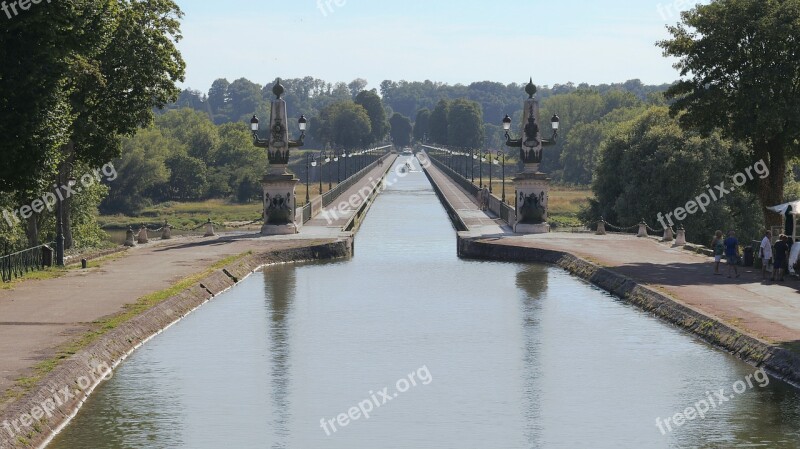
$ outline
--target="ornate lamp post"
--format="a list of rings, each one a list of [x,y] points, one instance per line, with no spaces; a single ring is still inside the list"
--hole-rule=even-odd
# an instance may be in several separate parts
[[[549,179],[546,174],[539,172],[543,154],[543,148],[555,144],[557,140],[560,120],[556,114],[551,118],[552,136],[550,140],[542,139],[539,123],[539,103],[535,96],[537,89],[531,79],[525,89],[529,97],[524,104],[522,123],[523,136],[518,139],[511,139],[509,133],[512,122],[511,118],[506,114],[502,122],[505,133],[507,147],[520,149],[520,159],[524,162],[525,169],[514,178],[515,189],[516,219],[514,230],[518,233],[548,233],[551,227],[547,223],[547,210],[549,187]]]
[[[470,159],[471,177],[471,181],[474,185],[474,161],[477,159],[476,150],[470,150],[471,160]]]
[[[485,159],[486,159],[488,163],[489,179],[489,186],[488,186],[490,195],[492,192],[492,177],[493,173],[492,158],[492,154],[491,150],[489,150],[485,152]]]
[[[497,155],[493,162],[496,165],[500,164],[502,168],[501,174],[502,180],[502,201],[506,203],[505,182],[505,166],[506,154],[498,150]]]
[[[310,180],[311,154],[311,153],[307,153],[306,156],[306,192],[305,203],[308,204],[310,200],[310,192],[309,194],[310,186],[309,182]]]
[[[337,185],[341,182],[340,167],[341,166],[340,157],[339,153],[334,149],[333,152],[333,161],[336,162],[337,168]]]
[[[65,241],[63,229],[63,211],[64,203],[61,195],[57,195],[58,199],[58,218],[56,244],[56,265],[62,267],[65,265]],[[71,188],[76,185],[76,180],[72,175],[66,180],[66,185]],[[70,172],[72,169],[72,165],[68,163],[64,164],[70,167]],[[59,181],[62,179],[59,175]]]
[[[479,187],[482,188],[484,187],[482,181],[482,168],[483,162],[487,162],[484,154],[482,154],[480,150],[477,150],[477,157],[479,160]]]
[[[288,123],[285,100],[281,98],[285,91],[278,78],[271,92],[277,97],[271,103],[269,130],[268,137],[262,140],[259,136],[259,119],[254,115],[251,121],[251,129],[256,147],[266,148],[269,162],[267,173],[262,181],[264,213],[264,224],[261,231],[261,235],[269,235],[292,234],[297,233],[297,227],[294,210],[296,185],[300,182],[293,174],[288,172],[288,168],[290,149],[302,147],[308,122],[302,114],[297,122],[301,135],[297,141],[289,140]]]
[[[327,151],[320,153],[320,196],[323,192],[322,182],[323,180],[323,166],[328,164],[330,161],[330,157]],[[330,180],[329,182],[329,191],[330,189]],[[330,176],[330,168],[328,171]]]

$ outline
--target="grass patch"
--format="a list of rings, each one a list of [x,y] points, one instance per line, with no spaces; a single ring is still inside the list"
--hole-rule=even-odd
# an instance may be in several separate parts
[[[65,360],[94,342],[102,336],[146,311],[196,284],[215,271],[251,255],[252,251],[228,257],[215,263],[202,272],[192,275],[181,280],[171,287],[142,297],[135,302],[124,306],[122,312],[92,322],[92,329],[69,343],[59,350],[55,356],[34,366],[32,375],[18,379],[15,384],[16,388],[6,394],[2,401],[19,397],[34,388],[47,374],[51,372]]]
[[[26,281],[39,281],[58,278],[64,276],[67,272],[67,268],[55,267],[47,267],[42,270],[27,273],[21,277],[13,279],[11,282],[5,283],[0,283],[0,290],[12,290],[19,284]]]

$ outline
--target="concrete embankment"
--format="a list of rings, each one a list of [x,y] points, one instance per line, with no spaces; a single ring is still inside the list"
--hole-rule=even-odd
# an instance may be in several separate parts
[[[764,368],[771,374],[800,387],[800,356],[795,352],[747,334],[725,323],[718,318],[704,313],[682,304],[669,296],[647,287],[630,278],[565,251],[521,246],[499,242],[458,236],[458,252],[461,257],[488,260],[546,263],[556,265],[634,305],[699,337],[710,344],[728,351],[750,364]]]
[[[233,286],[261,267],[272,264],[331,259],[346,258],[352,255],[353,238],[333,242],[283,250],[270,251],[249,255],[211,273],[182,292],[164,301],[106,333],[62,363],[42,379],[35,388],[9,405],[0,417],[0,448],[15,448],[42,447],[69,422],[94,389],[110,371],[141,345],[205,303]]]

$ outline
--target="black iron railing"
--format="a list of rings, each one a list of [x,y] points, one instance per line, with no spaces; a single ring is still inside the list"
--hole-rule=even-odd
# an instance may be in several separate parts
[[[42,245],[36,247],[13,253],[0,257],[0,270],[2,282],[10,282],[15,278],[21,277],[31,272],[40,271],[47,266],[51,266],[53,261],[53,250],[47,245]]]
[[[347,179],[336,186],[336,187],[322,195],[322,206],[326,207],[335,201],[340,195],[351,187],[366,174],[388,157],[391,153],[385,153],[364,168],[352,175]],[[388,146],[376,148],[378,150],[385,150],[390,147]]]

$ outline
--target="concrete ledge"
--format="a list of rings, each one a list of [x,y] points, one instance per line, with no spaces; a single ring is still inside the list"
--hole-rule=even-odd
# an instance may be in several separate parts
[[[772,375],[800,387],[800,355],[794,352],[746,334],[722,322],[718,318],[704,314],[685,305],[668,296],[639,284],[634,280],[565,252],[508,245],[458,236],[458,252],[461,257],[489,260],[545,263],[556,265],[585,280],[644,310],[697,336],[712,345],[730,352],[749,364],[763,368]]]
[[[428,179],[441,203],[445,209],[452,224],[457,232],[460,231],[470,231],[460,216],[441,190],[439,186],[431,176],[426,168],[422,165],[423,171]],[[428,160],[435,162],[432,158],[428,157]]]
[[[364,219],[369,209],[383,189],[383,184],[387,175],[392,169],[397,157],[395,156],[390,163],[386,164],[387,168],[382,174],[380,178],[372,181],[375,187],[371,189],[370,193],[361,204],[358,209],[353,215],[345,224],[342,229],[343,231],[356,233]],[[389,158],[389,153],[381,159],[385,161]]]
[[[105,334],[85,348],[70,357],[42,379],[33,390],[8,405],[0,416],[0,449],[43,447],[62,429],[69,423],[92,392],[104,379],[110,368],[115,368],[139,347],[205,303],[243,280],[250,274],[266,265],[316,260],[334,259],[350,257],[353,252],[353,239],[349,238],[330,243],[298,248],[266,252],[250,255],[222,269],[215,271],[196,284],[146,311]]]

